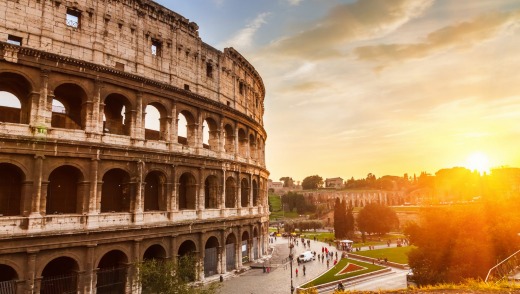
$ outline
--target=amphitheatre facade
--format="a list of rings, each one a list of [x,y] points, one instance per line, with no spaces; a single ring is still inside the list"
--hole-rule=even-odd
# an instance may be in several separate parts
[[[0,4],[0,99],[0,175],[0,293],[136,293],[140,291],[136,281],[135,264],[146,259],[176,259],[187,254],[194,255],[199,265],[195,279],[200,281],[241,268],[243,264],[266,255],[268,244],[267,172],[264,157],[266,133],[263,127],[265,89],[261,77],[250,63],[232,47],[221,52],[205,43],[198,37],[198,25],[150,0],[2,0]]]

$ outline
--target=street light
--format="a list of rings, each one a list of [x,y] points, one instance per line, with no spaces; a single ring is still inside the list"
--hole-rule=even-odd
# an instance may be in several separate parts
[[[291,294],[293,294],[294,290],[293,281],[293,272],[292,267],[293,255],[292,251],[294,246],[291,241],[289,247],[290,250],[289,259],[290,266],[291,280],[291,286],[290,291],[291,289]],[[289,237],[289,240],[291,240],[291,237]]]

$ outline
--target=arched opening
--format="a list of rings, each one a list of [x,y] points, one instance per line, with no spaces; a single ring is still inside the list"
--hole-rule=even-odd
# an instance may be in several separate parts
[[[101,212],[129,212],[130,210],[131,195],[130,188],[130,178],[127,172],[120,169],[110,169],[103,177],[101,201]]]
[[[166,197],[165,184],[166,178],[162,173],[155,171],[148,173],[145,179],[144,207],[144,211],[153,211],[166,210]]]
[[[246,230],[242,235],[241,249],[242,253],[242,263],[246,263],[250,261],[249,250],[249,234]]]
[[[197,186],[195,177],[191,173],[187,172],[182,174],[179,180],[179,209],[183,210],[186,209],[186,210],[191,209],[195,209],[196,205],[196,188]]]
[[[241,181],[241,187],[240,185],[241,195],[241,206],[244,207],[248,207],[249,205],[249,197],[250,193],[249,182],[247,179],[243,178]]]
[[[54,98],[52,102],[52,113],[51,126],[55,128],[78,129],[83,129],[85,125],[86,109],[83,109],[83,103],[86,99],[87,95],[83,89],[77,85],[68,83],[58,86],[54,91]]]
[[[40,293],[43,294],[66,293],[77,293],[78,289],[78,270],[79,270],[77,262],[73,259],[68,257],[59,257],[48,263],[43,270],[41,284]]]
[[[128,100],[125,96],[118,94],[111,94],[106,97],[105,101],[104,112],[104,120],[103,132],[108,133],[122,135],[130,135],[131,113],[131,109]]]
[[[232,208],[236,207],[236,183],[234,178],[229,176],[226,180],[225,202],[225,207],[228,208]]]
[[[81,203],[81,197],[78,185],[82,180],[81,172],[75,167],[66,165],[56,168],[50,175],[47,189],[46,214],[62,214],[79,213],[78,204]]]
[[[157,103],[152,103],[147,105],[143,114],[144,118],[145,132],[145,140],[167,140],[167,131],[166,111],[163,106]]]
[[[195,146],[196,136],[196,129],[195,120],[193,116],[189,111],[184,110],[178,113],[178,143],[185,145],[191,146]]]
[[[216,122],[212,119],[208,118],[204,121],[203,126],[203,147],[207,149],[214,150],[218,150],[218,141],[219,134],[218,136],[219,131],[218,131]]]
[[[96,293],[103,294],[107,294],[126,293],[126,286],[128,263],[128,258],[124,253],[118,250],[112,250],[103,256],[98,265],[96,291]]]
[[[7,163],[0,163],[0,216],[15,216],[21,214],[22,198],[22,184],[26,178],[23,173],[17,166]]]
[[[246,157],[247,156],[248,142],[246,133],[244,129],[239,129],[238,132],[239,151],[239,155],[242,157]]]
[[[218,179],[215,175],[211,175],[206,178],[205,183],[205,208],[218,208],[218,202],[219,190]]]
[[[32,92],[32,86],[23,76],[12,73],[0,73],[0,122],[29,124],[31,101],[30,96]]]
[[[0,287],[1,291],[5,291],[2,293],[16,293],[16,281],[18,278],[18,276],[15,270],[11,267],[7,265],[1,264],[0,265]]]
[[[253,193],[253,206],[258,206],[259,204],[258,198],[259,190],[258,184],[256,180],[257,179],[253,179],[252,183]]]
[[[237,241],[235,235],[232,233],[227,236],[226,241],[226,247],[225,245],[226,251],[226,270],[229,271],[234,270],[236,267],[236,245]]]
[[[217,274],[218,258],[218,249],[219,243],[217,238],[213,236],[212,235],[207,241],[205,245],[204,266],[204,273],[205,277],[208,277]]]
[[[158,260],[162,260],[166,259],[166,252],[164,248],[160,245],[156,244],[151,246],[145,251],[145,252],[143,256],[143,260],[154,260],[152,259]]]
[[[194,242],[190,240],[187,240],[182,243],[178,250],[179,262],[180,275],[183,280],[191,282],[196,280],[197,274],[197,260],[195,254],[196,250],[196,246]]]
[[[235,136],[234,131],[232,126],[228,124],[226,124],[224,128],[224,141],[225,139],[224,146],[225,152],[230,153],[234,153],[235,147],[235,141],[234,143]]]
[[[253,134],[250,134],[249,139],[249,145],[250,157],[253,158],[257,158],[257,149],[256,142],[255,138]]]

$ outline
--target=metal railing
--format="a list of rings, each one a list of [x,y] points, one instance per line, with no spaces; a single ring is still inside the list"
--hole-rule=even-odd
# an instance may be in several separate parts
[[[516,274],[520,271],[520,249],[510,256],[499,263],[490,269],[486,277],[485,282],[492,281],[492,280],[498,282],[511,277]]]

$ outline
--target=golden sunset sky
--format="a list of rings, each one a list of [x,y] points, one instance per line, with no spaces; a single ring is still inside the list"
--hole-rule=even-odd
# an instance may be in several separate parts
[[[379,177],[387,174],[398,175],[426,172],[433,173],[442,168],[461,166],[476,168],[473,160],[488,161],[489,166],[520,166],[520,0],[464,1],[398,0],[320,1],[312,0],[222,1],[198,1],[199,5],[181,4],[177,1],[159,1],[169,8],[179,12],[199,24],[202,39],[221,50],[230,46],[239,50],[255,67],[263,77],[267,92],[265,103],[265,128],[269,134],[266,148],[267,166],[274,181],[285,175],[301,181],[306,176],[317,174],[323,177],[363,178],[370,172]]]

